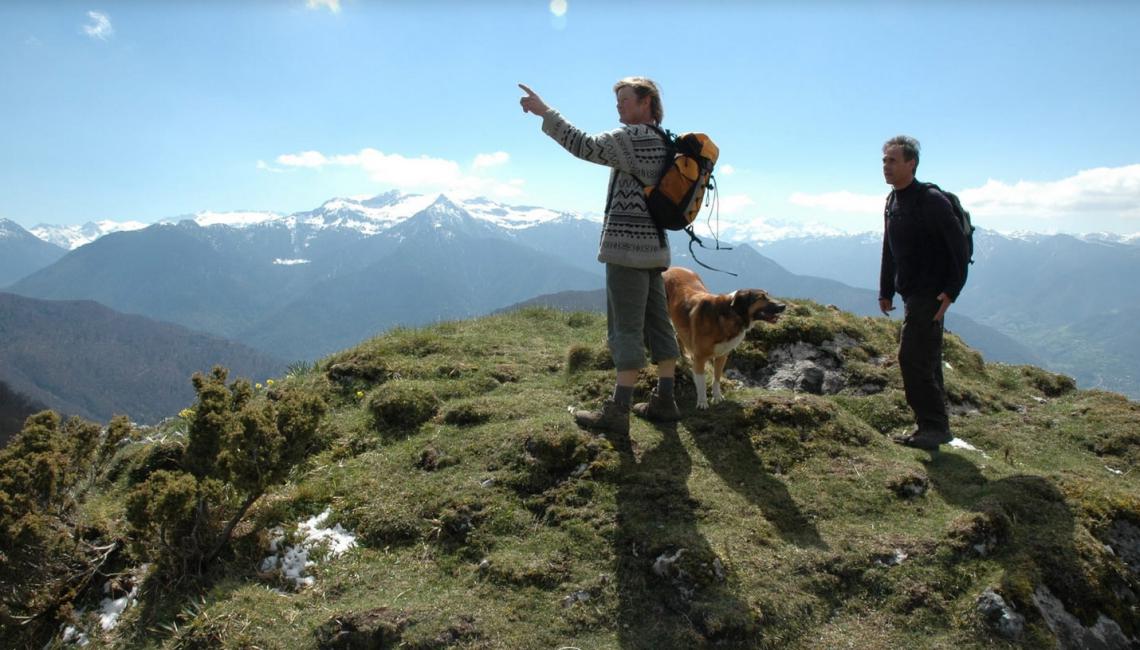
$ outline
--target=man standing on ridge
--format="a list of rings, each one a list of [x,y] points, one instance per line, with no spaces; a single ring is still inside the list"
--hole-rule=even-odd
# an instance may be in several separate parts
[[[526,85],[518,84],[527,95],[519,99],[522,110],[542,117],[542,130],[577,158],[611,167],[598,260],[606,265],[607,321],[608,344],[616,366],[616,384],[612,395],[597,411],[572,410],[575,421],[584,428],[628,434],[631,396],[640,370],[646,366],[646,346],[658,371],[658,383],[649,401],[632,406],[634,413],[654,421],[675,421],[681,416],[674,398],[674,375],[679,349],[668,311],[661,272],[671,264],[667,238],[661,236],[646,206],[643,182],[656,183],[670,150],[657,128],[664,114],[656,83],[643,77],[627,77],[614,85],[621,128],[590,136],[572,125]]]
[[[894,309],[893,297],[896,292],[903,297],[904,317],[898,356],[907,402],[915,414],[916,428],[908,434],[894,440],[903,445],[934,451],[954,438],[950,432],[943,377],[942,347],[944,315],[963,287],[966,279],[968,256],[962,231],[949,200],[938,190],[916,180],[915,175],[919,159],[919,142],[912,137],[899,135],[883,144],[883,173],[886,181],[893,189],[887,199],[884,215],[884,233],[880,280],[879,306],[884,315]]]

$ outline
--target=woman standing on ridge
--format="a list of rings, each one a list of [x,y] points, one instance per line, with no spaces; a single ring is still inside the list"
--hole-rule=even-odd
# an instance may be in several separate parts
[[[597,410],[572,410],[576,423],[585,428],[628,434],[631,396],[640,370],[646,366],[646,347],[658,372],[658,383],[649,401],[631,407],[637,415],[656,421],[674,421],[681,417],[674,398],[674,375],[679,349],[668,313],[662,271],[671,264],[667,238],[662,237],[646,206],[643,180],[656,182],[671,150],[658,128],[664,115],[659,90],[654,82],[644,77],[626,77],[614,85],[618,114],[622,127],[590,136],[572,125],[525,84],[518,84],[527,95],[519,99],[522,110],[542,117],[542,130],[577,158],[611,167],[598,260],[606,265],[607,323],[608,344],[616,366],[616,381],[612,396]]]

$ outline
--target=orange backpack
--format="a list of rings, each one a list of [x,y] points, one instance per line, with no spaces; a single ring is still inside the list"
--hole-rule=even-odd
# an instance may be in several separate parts
[[[719,156],[719,149],[705,133],[686,133],[675,137],[670,133],[654,126],[672,152],[672,158],[667,161],[656,184],[644,188],[648,210],[659,228],[665,230],[688,230],[700,211],[706,189],[715,189],[715,181],[712,176],[713,168]]]

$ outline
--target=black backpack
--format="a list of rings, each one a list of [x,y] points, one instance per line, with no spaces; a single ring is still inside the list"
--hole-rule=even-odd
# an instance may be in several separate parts
[[[953,214],[956,218],[966,245],[968,263],[973,264],[974,243],[973,238],[975,228],[972,224],[970,213],[963,207],[957,195],[944,190],[934,183],[919,183],[925,189],[934,189],[946,197],[951,205]],[[884,218],[886,218],[891,199],[894,194],[894,190],[888,195],[884,209]]]
[[[943,190],[937,185],[933,183],[923,183],[923,186],[928,189],[935,189],[948,199],[962,232],[966,244],[967,252],[967,259],[969,264],[974,264],[973,256],[974,248],[973,237],[975,229],[972,223],[970,214],[962,205],[957,195],[951,192]]]

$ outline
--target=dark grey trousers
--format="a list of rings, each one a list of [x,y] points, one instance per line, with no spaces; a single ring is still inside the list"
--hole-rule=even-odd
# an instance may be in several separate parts
[[[618,372],[646,367],[646,347],[654,364],[678,357],[680,353],[675,332],[669,317],[663,280],[660,270],[638,269],[606,263],[607,317],[608,343]]]
[[[904,299],[905,313],[898,356],[907,402],[914,413],[917,426],[922,429],[943,432],[949,432],[949,423],[944,388],[942,353],[943,327],[941,322],[932,320],[942,304],[935,296],[913,295]]]

